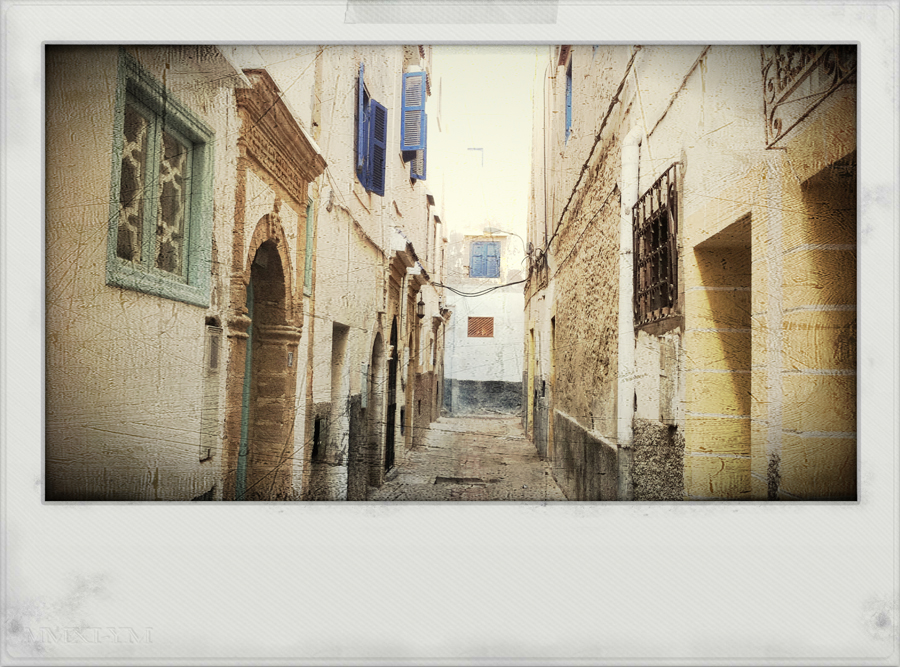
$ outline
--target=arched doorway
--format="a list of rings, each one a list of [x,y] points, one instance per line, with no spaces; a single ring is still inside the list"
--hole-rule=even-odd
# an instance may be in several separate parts
[[[364,432],[355,455],[352,450],[348,463],[349,467],[350,489],[357,489],[352,493],[348,493],[348,500],[366,500],[367,483],[377,487],[381,482],[380,447],[384,432],[383,423],[384,343],[380,331],[375,337],[367,372],[364,398],[363,423]]]
[[[388,360],[388,373],[386,429],[384,466],[384,470],[388,471],[394,466],[395,454],[395,433],[397,406],[396,393],[398,356],[397,351],[398,336],[397,331],[397,318],[394,317],[392,323],[389,348],[390,356]]]
[[[240,500],[276,500],[289,498],[292,475],[294,405],[297,352],[300,331],[288,323],[289,306],[286,302],[285,272],[277,244],[271,239],[259,245],[252,262],[246,302],[247,315],[251,321],[248,332],[242,399],[241,436],[234,496]]]

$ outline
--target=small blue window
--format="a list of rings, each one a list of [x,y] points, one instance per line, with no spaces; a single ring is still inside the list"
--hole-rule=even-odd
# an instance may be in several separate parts
[[[427,115],[425,111],[425,106],[427,94],[427,74],[422,72],[403,73],[401,127],[401,149],[405,160],[410,162],[410,178],[414,180],[426,180],[427,124]]]
[[[415,72],[403,74],[401,141],[401,151],[416,151],[425,149],[425,112],[426,90],[426,72]]]
[[[469,276],[473,277],[496,278],[500,276],[500,243],[495,241],[491,242],[485,241],[476,241],[471,243],[470,265]]]
[[[370,98],[364,82],[364,66],[361,62],[359,72],[357,94],[356,159],[357,175],[361,184],[368,190],[380,196],[384,196],[387,150],[386,144],[387,136],[387,109],[381,104]]]
[[[415,157],[411,160],[410,171],[410,178],[417,180],[426,180],[427,146],[423,148],[415,151]],[[427,143],[427,114],[424,119],[423,134],[424,141]]]
[[[566,131],[565,138],[567,143],[571,133],[572,119],[572,64],[570,59],[566,73]]]

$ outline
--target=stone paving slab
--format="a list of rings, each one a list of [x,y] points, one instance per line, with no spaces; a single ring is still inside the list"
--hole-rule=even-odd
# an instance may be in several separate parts
[[[490,417],[441,418],[428,429],[422,445],[407,451],[381,487],[369,489],[368,500],[455,501],[546,501],[566,500],[551,474],[549,462],[541,461],[536,449],[525,437],[519,417]]]

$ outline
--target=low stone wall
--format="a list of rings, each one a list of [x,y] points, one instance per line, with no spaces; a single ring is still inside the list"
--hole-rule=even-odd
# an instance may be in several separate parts
[[[331,469],[337,464],[333,460],[333,452],[329,452],[329,431],[331,411],[331,402],[321,402],[313,405],[312,412],[309,416],[311,426],[306,447],[310,453],[308,459],[310,470],[308,478],[308,485],[303,494],[305,500],[331,500],[328,488]]]
[[[553,470],[555,478],[568,500],[617,500],[617,450],[615,446],[585,429],[578,423],[562,413],[554,411],[554,439]]]
[[[428,372],[416,375],[416,384],[413,409],[413,416],[412,423],[414,427],[412,447],[423,445],[425,435],[430,425],[437,417],[433,414],[434,396],[434,372]]]
[[[444,406],[452,415],[465,415],[487,413],[518,414],[522,407],[522,387],[521,382],[483,381],[445,379],[444,386]]]
[[[526,369],[522,374],[522,379],[520,391],[522,411],[521,412],[522,428],[528,433],[530,426],[528,422],[528,409],[527,409],[529,397],[528,396],[528,374]]]
[[[349,413],[350,428],[347,467],[348,465],[347,492],[347,500],[365,500],[367,492],[368,469],[371,453],[368,446],[367,417],[366,411],[362,410],[362,402],[360,393],[350,397]]]
[[[548,453],[549,429],[549,401],[545,398],[537,398],[533,418],[534,419],[533,442],[541,458],[546,460]]]

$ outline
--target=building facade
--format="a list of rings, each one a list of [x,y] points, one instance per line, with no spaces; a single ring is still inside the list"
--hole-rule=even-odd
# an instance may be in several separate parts
[[[425,190],[429,50],[423,47],[47,47],[47,355],[46,498],[53,500],[216,500],[364,499],[368,484],[376,485],[413,443],[412,431],[426,427],[435,411],[444,321],[431,275],[441,273],[433,200]]]
[[[448,110],[442,124],[440,156],[435,161],[435,189],[440,192],[446,244],[446,304],[452,312],[445,351],[444,409],[452,416],[518,415],[524,404],[522,394],[523,356],[519,345],[524,329],[524,301],[522,289],[526,272],[526,226],[530,144],[531,98],[535,47],[457,46],[441,48],[436,64],[439,99],[437,119],[441,124],[441,108]],[[483,68],[486,61],[504,75],[498,79]],[[486,117],[479,109],[491,109]],[[478,108],[470,103],[477,98]]]
[[[536,248],[526,289],[525,353],[528,394],[526,425],[539,450],[553,461],[556,477],[570,499],[670,500],[737,499],[856,499],[856,111],[854,46],[710,46],[575,46],[550,47],[543,94],[536,94],[534,153],[529,238]]]
[[[450,231],[447,247],[448,278],[447,303],[453,315],[447,335],[445,388],[445,408],[454,416],[470,414],[518,414],[522,405],[522,358],[519,346],[511,343],[522,339],[524,302],[521,282],[524,278],[525,256],[522,238],[498,229],[483,221],[481,225],[461,224],[459,230]]]

